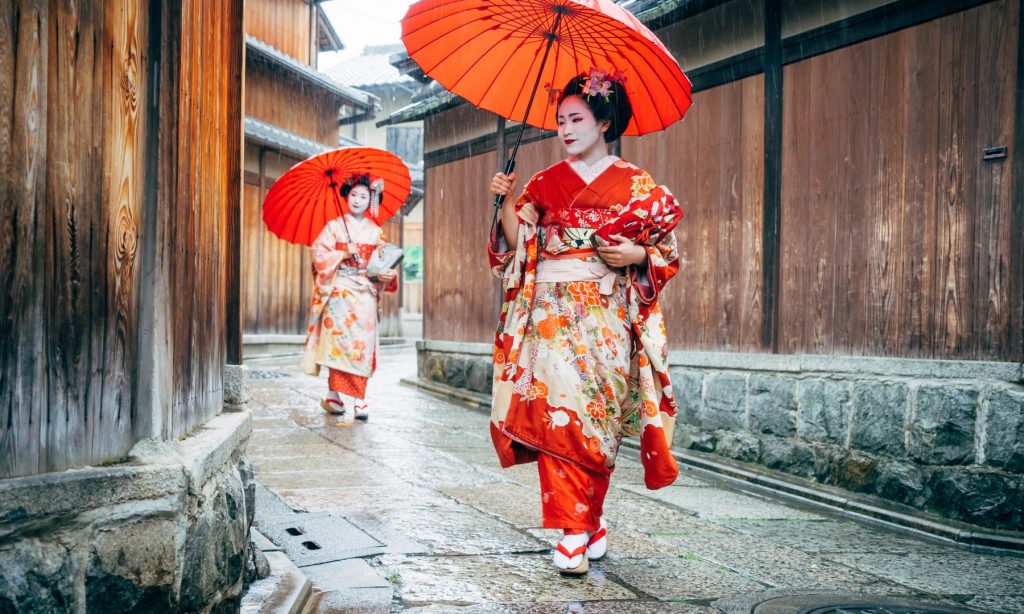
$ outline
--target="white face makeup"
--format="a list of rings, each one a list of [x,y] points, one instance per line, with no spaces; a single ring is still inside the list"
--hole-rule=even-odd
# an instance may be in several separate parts
[[[563,100],[559,108],[557,117],[559,137],[565,147],[568,154],[586,161],[598,154],[602,157],[607,153],[607,146],[603,138],[602,123],[598,122],[586,102],[580,96],[570,96]]]
[[[362,217],[368,208],[370,203],[370,192],[364,185],[357,185],[352,188],[348,195],[347,200],[349,211],[354,217]]]

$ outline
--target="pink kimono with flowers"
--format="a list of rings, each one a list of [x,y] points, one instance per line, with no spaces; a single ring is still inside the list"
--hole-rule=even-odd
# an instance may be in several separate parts
[[[489,247],[493,272],[502,279],[505,293],[494,349],[494,385],[491,427],[492,439],[503,467],[538,459],[538,452],[572,463],[596,474],[611,474],[622,435],[640,435],[646,486],[653,489],[671,484],[679,473],[670,448],[677,409],[669,377],[665,323],[658,300],[660,290],[678,269],[677,245],[671,229],[682,215],[673,196],[639,168],[619,159],[588,184],[563,160],[530,179],[516,205],[520,223],[517,249],[509,252],[500,231]],[[609,270],[594,252],[590,240],[595,231],[606,236],[610,227],[618,235],[640,227],[632,222],[643,219],[645,225],[637,242],[647,249],[646,265]],[[581,271],[593,271],[587,281],[570,281]]]
[[[322,365],[354,376],[368,378],[375,372],[378,343],[378,285],[365,276],[365,265],[373,251],[385,242],[381,228],[370,219],[358,220],[346,214],[348,228],[352,233],[352,238],[347,235],[346,226],[339,218],[329,222],[312,245],[311,251],[315,274],[304,355],[301,366],[305,373],[316,376]],[[394,291],[397,287],[396,279],[385,291]]]

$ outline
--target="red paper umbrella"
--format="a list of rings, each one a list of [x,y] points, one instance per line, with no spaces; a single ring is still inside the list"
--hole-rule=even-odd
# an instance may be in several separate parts
[[[409,170],[400,158],[387,151],[366,147],[351,147],[333,150],[317,155],[295,165],[274,183],[263,202],[263,220],[269,229],[284,240],[308,246],[312,244],[328,222],[348,212],[347,203],[339,192],[339,187],[354,175],[367,174],[372,180],[381,179],[384,183],[384,191],[377,215],[365,214],[379,225],[399,211],[410,193],[411,181]]]
[[[634,113],[624,135],[640,135],[665,128],[682,118],[691,103],[691,85],[676,61],[659,39],[628,11],[609,0],[421,0],[410,7],[402,22],[402,38],[410,56],[428,76],[474,105],[522,123],[504,172],[511,174],[526,124],[543,129],[558,129],[554,111],[558,89],[574,77],[594,69],[616,74],[625,89]],[[498,195],[495,200],[495,210],[491,226],[492,236],[496,229],[498,209],[505,197]],[[536,96],[543,83],[544,95]]]
[[[625,87],[635,114],[624,134],[639,135],[663,129],[683,117],[691,102],[691,85],[670,52],[650,30],[625,9],[608,0],[421,0],[410,7],[402,22],[402,38],[410,56],[430,78],[475,105],[515,121],[521,121],[542,129],[557,129],[553,96],[541,95],[537,104],[531,104],[539,84],[551,93],[577,75],[595,68],[609,72],[617,71],[626,77]]]

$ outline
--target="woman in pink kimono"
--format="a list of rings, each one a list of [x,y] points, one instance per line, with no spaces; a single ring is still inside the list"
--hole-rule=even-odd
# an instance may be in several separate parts
[[[607,144],[620,136],[633,116],[627,96],[618,79],[595,70],[573,79],[562,92],[557,110],[558,134],[569,157],[531,177],[518,199],[507,199],[501,210],[501,225],[489,247],[493,270],[503,281],[505,295],[495,342],[491,435],[502,466],[537,461],[540,477],[543,526],[564,531],[554,553],[554,566],[564,574],[584,574],[590,561],[603,557],[608,546],[602,508],[622,435],[639,435],[647,488],[656,489],[672,483],[679,472],[670,451],[676,408],[668,373],[665,323],[658,301],[660,290],[677,271],[678,255],[673,229],[682,215],[674,198],[644,171],[608,153]],[[495,194],[510,194],[517,177],[497,174],[489,186]]]
[[[366,276],[366,267],[373,252],[385,243],[382,229],[365,214],[374,199],[379,199],[384,185],[379,181],[372,183],[368,175],[355,175],[340,187],[341,196],[346,199],[349,212],[327,224],[311,247],[312,258],[315,275],[307,338],[302,366],[304,372],[316,376],[322,366],[329,369],[328,394],[321,404],[325,411],[341,416],[341,422],[350,423],[356,418],[366,420],[368,412],[365,396],[368,379],[375,372],[378,343],[378,294],[381,290],[394,292],[397,288],[397,271],[391,269],[380,274],[376,283]],[[342,395],[351,398],[351,405],[346,404]]]

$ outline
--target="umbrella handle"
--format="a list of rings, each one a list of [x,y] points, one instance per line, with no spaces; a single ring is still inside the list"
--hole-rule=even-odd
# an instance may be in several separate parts
[[[506,197],[506,194],[497,194],[495,200],[491,228],[489,235],[492,241],[496,241],[496,236],[498,219],[501,207]],[[508,160],[504,174],[507,176],[511,174],[514,170],[516,162],[514,156]]]

